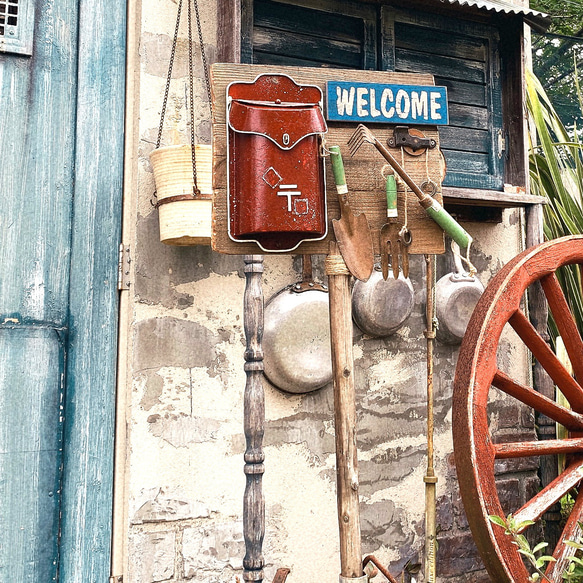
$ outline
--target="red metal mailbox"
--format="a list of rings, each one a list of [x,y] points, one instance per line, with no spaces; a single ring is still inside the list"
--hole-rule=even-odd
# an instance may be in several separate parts
[[[263,250],[271,252],[286,252],[295,249],[302,241],[323,239],[327,233],[327,222],[324,163],[321,151],[321,137],[327,130],[322,111],[322,93],[319,87],[308,85],[299,85],[288,76],[276,74],[259,75],[252,83],[232,83],[227,87],[228,190],[229,236],[235,241],[255,241]]]

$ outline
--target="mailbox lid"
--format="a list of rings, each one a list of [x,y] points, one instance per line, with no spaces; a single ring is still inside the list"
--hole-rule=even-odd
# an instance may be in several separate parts
[[[309,104],[254,102],[233,100],[229,106],[228,120],[229,128],[236,132],[261,135],[269,139],[282,149],[287,150],[291,149],[308,135],[321,134],[328,130],[319,104]]]

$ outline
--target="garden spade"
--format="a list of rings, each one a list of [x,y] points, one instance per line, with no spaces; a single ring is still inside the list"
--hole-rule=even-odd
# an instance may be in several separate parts
[[[330,146],[329,149],[333,172],[337,189],[341,213],[341,219],[333,220],[332,224],[340,252],[348,269],[353,276],[362,281],[367,281],[372,273],[374,265],[374,254],[372,238],[367,218],[364,214],[355,215],[350,206],[344,168],[339,146]]]

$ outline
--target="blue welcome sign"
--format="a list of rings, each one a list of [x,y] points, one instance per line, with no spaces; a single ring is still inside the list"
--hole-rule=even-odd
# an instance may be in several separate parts
[[[417,125],[448,125],[447,87],[386,84],[341,81],[327,81],[327,120],[332,121],[367,123],[407,123]]]

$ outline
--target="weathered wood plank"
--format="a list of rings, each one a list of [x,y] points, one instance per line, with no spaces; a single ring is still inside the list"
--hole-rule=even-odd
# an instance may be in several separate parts
[[[445,204],[449,203],[475,205],[480,205],[505,208],[546,204],[546,199],[540,196],[523,194],[515,194],[498,191],[494,191],[482,189],[478,190],[470,190],[451,187],[443,187],[442,192]]]
[[[0,215],[0,326],[0,398],[0,525],[4,542],[0,551],[0,580],[30,582],[53,581],[58,569],[58,550],[62,417],[66,327],[68,323],[69,269],[71,228],[71,208],[75,142],[73,128],[75,119],[77,2],[65,0],[58,3],[37,2],[33,58],[6,54],[0,56],[0,142],[4,145],[0,167],[0,183],[2,187],[2,211]]]
[[[433,22],[430,26],[421,26],[403,22],[395,22],[395,30],[396,46],[401,49],[406,49],[416,51],[423,51],[426,46],[425,41],[430,37],[431,54],[456,57],[466,60],[471,60],[485,62],[487,58],[487,46],[484,38],[475,37],[459,34],[455,35],[448,31],[439,30],[437,23]]]
[[[486,82],[486,68],[485,64],[477,61],[468,61],[464,59],[421,52],[401,49],[397,46],[395,53],[395,67],[397,71],[410,72],[424,71],[437,76],[469,82],[483,84]]]
[[[79,4],[79,45],[74,208],[74,231],[72,241],[70,319],[71,341],[67,363],[67,406],[72,414],[65,427],[66,446],[63,479],[63,513],[60,574],[63,583],[78,582],[96,583],[108,580],[110,567],[113,466],[116,343],[117,333],[117,256],[120,239],[123,165],[124,93],[126,1],[97,0]]]
[[[316,60],[326,63],[338,64],[348,68],[360,68],[363,63],[362,43],[341,41],[318,38],[308,34],[290,33],[279,29],[275,35],[272,30],[255,27],[253,37],[254,51],[260,51],[269,52],[294,58],[303,58],[307,55],[311,55]]]
[[[62,458],[62,415],[64,360],[63,331],[44,326],[0,327],[0,420],[0,527],[4,543],[0,547],[0,580],[33,583],[56,580],[58,551],[60,466]]]
[[[459,188],[478,189],[502,190],[503,186],[503,178],[487,174],[471,173],[464,171],[448,171],[443,182],[443,186],[454,186]]]
[[[59,326],[65,325],[67,312],[70,221],[71,187],[73,172],[74,133],[65,129],[73,127],[75,116],[75,62],[76,2],[66,0],[47,10],[38,5],[33,59],[0,53],[0,143],[11,147],[3,147],[0,168],[0,183],[2,187],[2,211],[0,215],[1,257],[0,297],[2,302],[0,315],[9,315],[24,320],[52,322]]]
[[[282,31],[303,35],[311,35],[323,39],[360,44],[362,44],[364,36],[364,25],[362,19],[333,12],[329,12],[288,4],[282,4],[275,2],[260,0],[254,2],[254,27],[266,28],[277,34]]]
[[[452,173],[459,172],[464,172],[478,174],[486,174],[490,171],[489,157],[487,153],[466,152],[446,149],[444,148],[444,153],[447,163],[447,169],[446,180]]]
[[[481,85],[445,78],[439,75],[434,76],[436,85],[448,87],[448,103],[458,103],[463,105],[483,107],[487,107],[488,102],[487,93],[487,88],[483,85]]]
[[[451,125],[440,128],[440,136],[443,150],[458,150],[465,153],[468,152],[483,153],[489,155],[491,148],[491,139],[489,130],[485,130],[463,127],[456,127]]]
[[[225,102],[219,98],[225,94],[227,84],[239,80],[252,81],[260,72],[273,72],[273,67],[214,65],[212,69],[213,89],[215,102],[213,124],[214,187],[215,194],[214,215],[214,246],[222,252],[234,254],[250,254],[259,252],[257,245],[231,241],[228,236],[227,221],[227,199]],[[378,233],[386,220],[386,204],[385,183],[380,172],[386,162],[373,146],[364,144],[352,159],[346,144],[356,128],[351,124],[330,124],[326,142],[331,145],[340,145],[345,164],[350,198],[355,212],[365,212],[373,233],[373,242],[378,253]],[[320,86],[324,92],[326,79],[337,79],[362,80],[409,84],[433,84],[431,75],[413,75],[405,73],[376,72],[318,69],[282,68],[278,67],[276,72],[288,74],[298,82]],[[415,226],[410,253],[444,253],[443,235],[440,229],[425,213],[418,203],[414,194],[407,194],[407,211],[410,228]],[[326,164],[329,235],[324,241],[303,243],[294,253],[326,254],[332,234],[331,220],[339,217],[339,208],[330,165]],[[405,154],[405,167],[418,185],[428,178],[424,156],[414,157]],[[441,157],[437,150],[429,150],[428,157],[430,176],[436,183],[440,183]],[[391,126],[379,125],[371,129],[384,144],[392,132]],[[426,135],[439,140],[437,129],[428,125],[423,131]],[[404,217],[405,197],[402,185],[399,206],[400,217]],[[435,197],[441,202],[441,193],[439,189]],[[398,160],[401,155],[395,150]]]
[[[342,64],[327,63],[323,63],[320,61],[292,57],[266,52],[255,50],[253,56],[253,63],[261,65],[272,65],[299,67],[316,67],[340,69],[345,68]]]
[[[217,62],[239,62],[241,58],[241,34],[242,30],[241,11],[241,0],[217,0]]]
[[[489,129],[489,113],[488,108],[455,103],[448,100],[449,106],[449,116],[450,126],[458,126],[476,129],[487,130]]]

